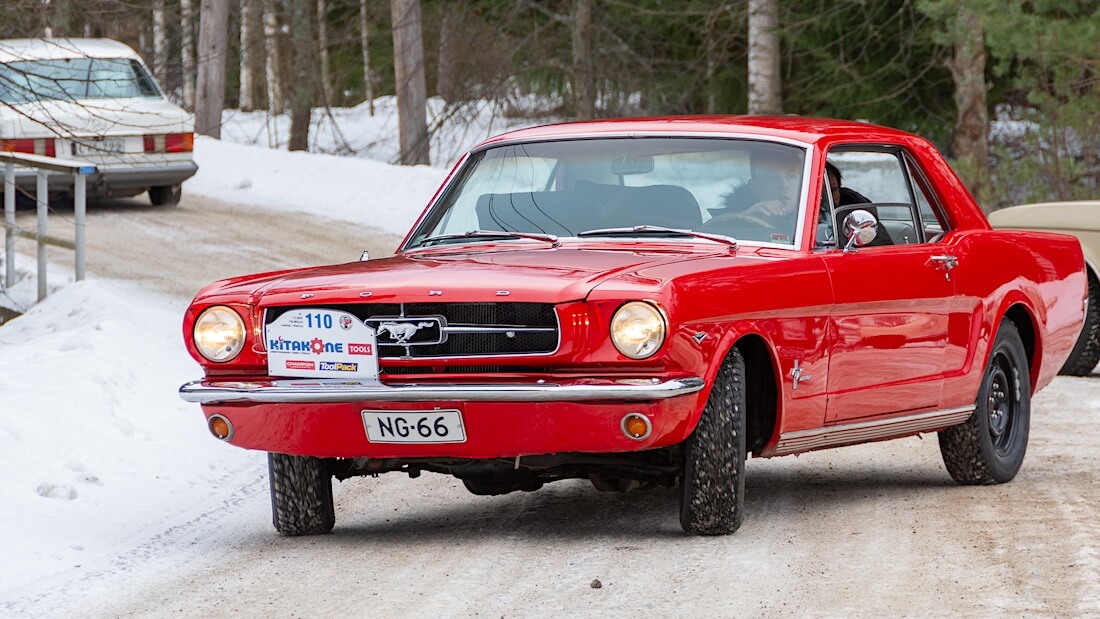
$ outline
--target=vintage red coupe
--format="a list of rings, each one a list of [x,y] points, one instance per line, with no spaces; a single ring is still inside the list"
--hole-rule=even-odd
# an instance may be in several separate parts
[[[1081,332],[1087,288],[1081,248],[1075,238],[1051,233],[993,230],[965,188],[930,142],[908,133],[861,123],[806,118],[697,117],[595,121],[523,129],[484,141],[460,161],[392,257],[240,277],[213,283],[198,293],[183,319],[185,342],[206,376],[180,388],[183,399],[200,403],[213,435],[236,446],[268,452],[274,526],[283,535],[326,534],[335,524],[331,480],[390,472],[453,474],[474,494],[501,494],[571,478],[587,479],[602,490],[678,484],[682,490],[679,523],[690,534],[731,534],[743,521],[745,460],[935,432],[949,474],[961,484],[1009,482],[1021,466],[1028,442],[1031,394],[1053,379]]]

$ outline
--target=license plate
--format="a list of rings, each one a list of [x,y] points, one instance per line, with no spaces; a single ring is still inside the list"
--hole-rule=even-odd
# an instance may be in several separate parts
[[[120,138],[118,139],[106,139],[101,139],[78,141],[72,141],[72,147],[73,155],[82,155],[86,156],[91,155],[119,154],[125,152],[125,140]]]
[[[467,441],[460,411],[455,410],[407,411],[380,411],[362,410],[362,416],[368,440],[373,443],[462,443]]]

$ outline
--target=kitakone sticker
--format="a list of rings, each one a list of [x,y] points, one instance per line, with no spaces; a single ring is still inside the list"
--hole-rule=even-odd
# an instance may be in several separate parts
[[[332,353],[342,354],[345,352],[343,343],[324,342],[321,338],[315,338],[311,340],[286,340],[281,336],[276,339],[269,339],[268,344],[268,350],[271,352],[311,352],[315,354]]]

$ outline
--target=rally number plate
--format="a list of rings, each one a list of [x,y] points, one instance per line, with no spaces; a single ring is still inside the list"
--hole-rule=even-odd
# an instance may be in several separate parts
[[[467,441],[460,411],[455,410],[405,411],[392,411],[362,410],[362,416],[368,440],[373,443],[462,443]]]

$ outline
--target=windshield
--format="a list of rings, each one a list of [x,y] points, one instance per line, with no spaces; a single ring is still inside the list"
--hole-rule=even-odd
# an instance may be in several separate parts
[[[474,154],[413,236],[409,248],[424,244],[426,239],[481,230],[555,235],[559,237],[626,236],[679,236],[672,230],[631,230],[637,226],[695,231],[789,247],[796,243],[806,156],[804,148],[779,143],[745,139],[640,137],[556,141],[499,146]],[[468,235],[445,242],[469,242],[477,237]]]
[[[161,95],[154,81],[141,63],[133,59],[84,58],[19,61],[0,65],[0,101],[13,104],[41,100],[74,100],[145,97],[157,97]]]

